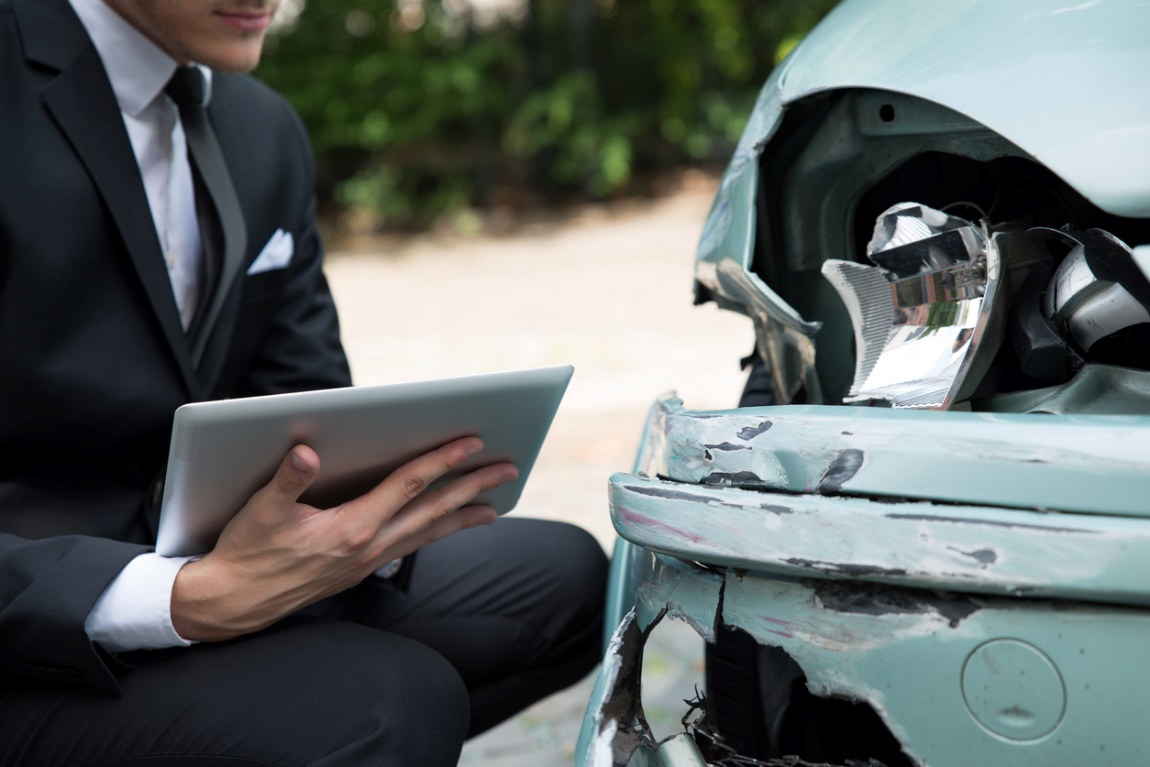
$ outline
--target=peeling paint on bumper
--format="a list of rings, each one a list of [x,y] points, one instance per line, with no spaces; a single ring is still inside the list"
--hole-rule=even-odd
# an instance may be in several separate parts
[[[782,648],[801,668],[813,693],[869,703],[915,762],[933,766],[1142,764],[1150,753],[1150,733],[1143,727],[1150,668],[1140,660],[1150,640],[1150,595],[1145,564],[1150,558],[1150,418],[1002,416],[807,407],[764,408],[694,413],[667,399],[654,409],[638,471],[611,477],[611,517],[634,562],[631,629],[620,634],[600,679],[622,658],[640,673],[643,642],[664,617],[686,621],[709,642],[719,626],[742,629],[762,645]],[[596,733],[601,747],[580,749],[577,765],[698,765],[693,753],[680,757],[642,732],[637,676],[620,688],[618,673],[589,707],[583,734]],[[603,761],[620,732],[640,733],[625,760]],[[741,480],[707,484],[716,473]],[[1049,438],[1048,426],[1063,430],[1058,442]]]

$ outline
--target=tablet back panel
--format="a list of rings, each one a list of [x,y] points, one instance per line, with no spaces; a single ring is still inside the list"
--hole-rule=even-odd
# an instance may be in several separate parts
[[[455,476],[484,465],[510,460],[519,470],[518,480],[487,492],[478,499],[502,514],[512,509],[518,500],[572,374],[571,365],[434,380],[318,391],[188,404],[175,412],[156,552],[166,556],[197,554],[210,550],[223,527],[257,490],[268,482],[292,446],[304,443],[315,450],[321,461],[320,477],[300,500],[325,509],[365,493],[401,464],[456,438],[477,434],[486,447],[451,474]]]

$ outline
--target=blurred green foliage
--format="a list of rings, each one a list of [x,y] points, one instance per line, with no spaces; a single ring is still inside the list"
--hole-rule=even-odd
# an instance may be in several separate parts
[[[637,180],[681,165],[721,162],[731,152],[766,74],[837,0],[485,0],[326,0],[309,4],[296,20],[271,36],[258,75],[288,98],[303,115],[316,149],[321,199],[370,212],[383,227],[421,227],[442,215],[468,206],[509,205],[581,195],[603,197],[632,189]]]

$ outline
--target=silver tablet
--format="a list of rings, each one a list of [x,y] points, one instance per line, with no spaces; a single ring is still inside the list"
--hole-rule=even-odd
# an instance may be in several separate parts
[[[486,447],[453,472],[452,477],[484,465],[507,461],[519,468],[519,478],[476,499],[504,514],[516,504],[574,370],[570,365],[433,380],[196,403],[180,407],[175,414],[158,533],[157,552],[168,557],[209,552],[227,522],[274,473],[293,445],[306,444],[315,450],[321,461],[320,475],[300,500],[323,508],[335,505],[366,492],[403,463],[461,436],[478,435]]]

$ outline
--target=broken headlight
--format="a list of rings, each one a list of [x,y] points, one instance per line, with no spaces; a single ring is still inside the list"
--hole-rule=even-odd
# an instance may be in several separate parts
[[[870,264],[828,259],[821,270],[842,298],[853,323],[856,357],[854,379],[845,402],[886,401],[895,407],[946,409],[974,395],[993,366],[1009,325],[1014,369],[1037,385],[1062,383],[1087,360],[1150,368],[1150,284],[1135,263],[1128,245],[1100,229],[1083,232],[972,222],[917,203],[896,204],[879,216],[866,251]],[[1073,245],[1062,257],[1051,252],[1048,243],[1067,242]]]

